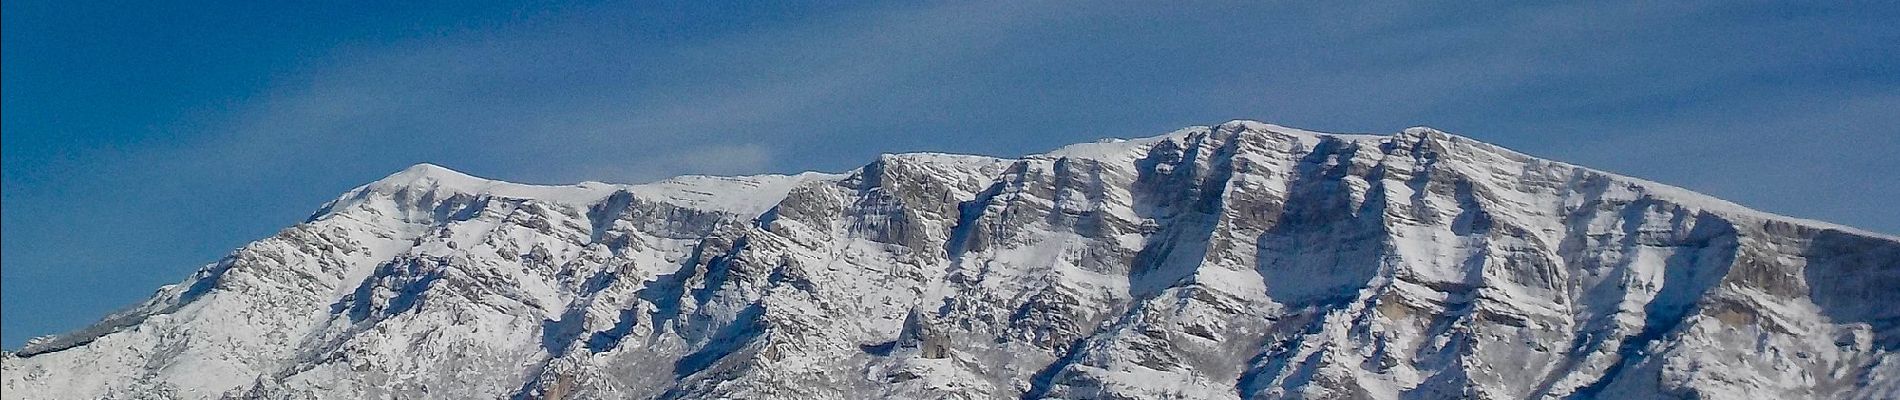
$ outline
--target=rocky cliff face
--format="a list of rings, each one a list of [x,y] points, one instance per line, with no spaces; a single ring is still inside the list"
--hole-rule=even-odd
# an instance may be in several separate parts
[[[937,154],[887,155],[851,173],[726,178],[687,177],[646,185],[531,186],[484,180],[423,164],[346,193],[301,224],[242,248],[144,303],[76,333],[40,339],[4,359],[4,398],[1210,398],[1894,398],[1900,388],[1900,239],[1827,224],[1764,214],[1676,188],[1540,159],[1421,127],[1390,136],[1333,135],[1240,121],[1144,139],[1083,144],[1017,160]]]

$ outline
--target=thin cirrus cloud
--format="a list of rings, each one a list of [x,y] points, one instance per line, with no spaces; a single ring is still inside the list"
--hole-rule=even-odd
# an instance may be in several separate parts
[[[60,52],[8,57],[5,219],[4,344],[10,348],[31,336],[76,328],[238,246],[294,222],[339,192],[415,163],[430,162],[492,178],[541,183],[649,181],[675,175],[848,170],[883,152],[927,150],[1012,156],[1100,138],[1150,135],[1189,125],[1247,118],[1324,131],[1384,133],[1415,125],[1433,126],[1539,155],[1687,187],[1765,210],[1900,233],[1900,218],[1883,203],[1900,196],[1900,182],[1883,172],[1900,169],[1900,93],[1899,14],[1890,6],[1710,3],[1458,4],[1374,3],[1325,7],[1308,5],[958,2],[866,7],[815,5],[763,11],[706,4],[678,7],[603,2],[496,14],[492,21],[448,24],[400,13],[383,24],[292,43],[316,49],[286,65],[209,80],[258,84],[208,85],[223,101],[193,100],[188,118],[128,117],[116,124],[73,124],[95,116],[84,100],[23,114],[11,111],[50,103],[22,92],[122,96],[157,87],[98,88],[87,84],[123,71],[179,80],[199,71],[128,62],[125,71],[93,66],[89,76],[33,62],[71,55]],[[165,135],[95,146],[55,146],[76,141],[20,126],[83,126],[138,130],[155,127]],[[100,33],[70,42],[17,33],[25,13],[9,7],[8,48],[30,36],[77,50],[119,37]]]
[[[640,37],[623,37],[599,16],[579,15],[546,31],[485,33],[417,41],[358,51],[330,62],[240,113],[211,147],[192,147],[185,152],[207,152],[248,165],[281,164],[299,168],[328,155],[381,147],[397,151],[429,151],[424,156],[457,158],[446,165],[505,171],[541,169],[525,176],[530,180],[590,180],[643,181],[684,173],[757,173],[772,167],[772,153],[758,141],[795,139],[806,131],[770,129],[793,119],[809,124],[827,113],[812,106],[876,93],[881,85],[919,71],[920,67],[986,46],[984,32],[1023,14],[1014,7],[988,5],[863,11],[699,45],[645,44]],[[729,164],[688,158],[697,154],[738,156]],[[372,154],[399,163],[412,162],[412,154]],[[612,176],[567,175],[561,171],[612,171]],[[914,44],[941,40],[944,45],[921,48]],[[612,163],[614,168],[589,168]]]

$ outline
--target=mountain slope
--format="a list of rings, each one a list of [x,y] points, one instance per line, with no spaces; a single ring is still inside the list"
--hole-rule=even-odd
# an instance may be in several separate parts
[[[146,302],[77,333],[37,340],[4,359],[4,398],[1306,398],[1588,398],[1671,397],[1888,398],[1900,396],[1900,239],[1828,224],[1764,214],[1672,187],[1536,158],[1422,127],[1387,136],[1321,134],[1245,120],[1147,138],[1082,144],[1016,160],[940,154],[889,154],[844,175],[684,177],[648,185],[532,186],[485,180],[424,164],[350,191],[302,223],[240,249]]]

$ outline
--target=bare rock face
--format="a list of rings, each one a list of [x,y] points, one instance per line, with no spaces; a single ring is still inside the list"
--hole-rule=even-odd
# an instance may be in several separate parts
[[[0,396],[8,399],[301,398],[1152,398],[1501,399],[1586,398],[1895,398],[1900,390],[1900,239],[1850,228],[1760,213],[1680,189],[1532,157],[1431,129],[1415,128],[1390,136],[1324,134],[1237,120],[1151,138],[1082,144],[1016,160],[941,154],[890,154],[847,174],[682,178],[645,185],[532,186],[485,180],[424,164],[348,192],[303,223],[244,247],[142,303],[79,332],[37,340],[5,357]]]

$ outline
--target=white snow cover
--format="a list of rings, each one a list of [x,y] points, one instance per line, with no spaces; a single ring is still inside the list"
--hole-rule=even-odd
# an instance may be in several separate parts
[[[76,333],[40,338],[0,360],[0,399],[404,398],[1679,398],[1900,398],[1900,238],[1764,213],[1678,188],[1542,159],[1420,126],[1391,135],[1333,135],[1244,120],[1136,139],[1109,139],[1015,159],[928,153],[887,155],[849,173],[676,178],[648,184],[529,185],[489,180],[423,163],[345,193],[302,223],[243,247],[146,301]]]

